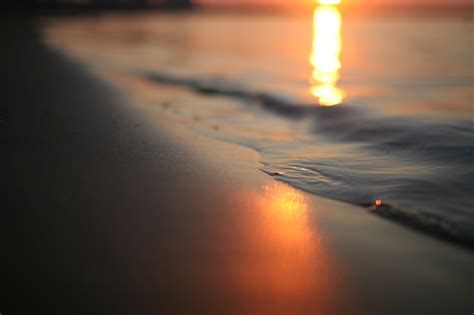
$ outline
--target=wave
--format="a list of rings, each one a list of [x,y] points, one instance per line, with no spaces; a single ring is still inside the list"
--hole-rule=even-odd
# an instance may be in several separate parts
[[[253,90],[241,84],[221,78],[190,78],[155,72],[141,72],[141,76],[156,83],[177,86],[202,94],[228,97],[239,100],[246,107],[256,103],[263,109],[287,119],[297,120],[302,119],[312,121],[309,133],[327,146],[338,148],[339,153],[328,158],[312,148],[320,142],[310,143],[302,141],[297,145],[308,148],[304,155],[292,153],[291,148],[277,148],[287,154],[283,157],[276,153],[275,145],[266,146],[265,150],[255,147],[262,155],[263,171],[276,179],[311,193],[355,204],[369,209],[372,213],[434,236],[474,249],[474,218],[471,191],[474,186],[472,160],[474,141],[473,125],[471,121],[448,122],[414,116],[396,117],[379,116],[369,113],[367,109],[350,106],[324,107],[309,103],[286,99],[271,92]],[[384,200],[381,206],[374,205],[376,200]]]

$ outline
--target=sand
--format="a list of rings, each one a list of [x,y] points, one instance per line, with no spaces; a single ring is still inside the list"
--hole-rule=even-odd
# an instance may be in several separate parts
[[[429,237],[372,215],[365,209],[307,194],[275,181],[259,171],[259,155],[250,149],[198,136],[167,120],[154,108],[135,106],[125,93],[90,72],[77,62],[44,46],[34,30],[38,27],[30,17],[11,15],[2,19],[2,48],[0,55],[2,72],[1,139],[4,150],[2,190],[7,193],[1,213],[1,288],[0,313],[5,314],[390,314],[470,314],[474,309],[474,257],[471,251]]]

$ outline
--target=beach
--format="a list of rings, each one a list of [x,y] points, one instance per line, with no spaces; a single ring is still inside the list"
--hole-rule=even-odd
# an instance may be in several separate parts
[[[2,261],[0,314],[300,314],[470,314],[473,310],[474,275],[472,250],[430,236],[374,215],[366,208],[309,194],[274,179],[261,171],[260,155],[250,148],[192,132],[167,114],[169,105],[152,106],[138,101],[122,86],[134,86],[129,78],[113,81],[88,67],[81,61],[48,46],[38,32],[36,18],[19,14],[2,19],[4,48],[0,53],[3,73],[1,85],[7,100],[1,106],[2,143],[6,149],[4,189],[7,199],[1,218]],[[184,92],[153,86],[168,97]]]

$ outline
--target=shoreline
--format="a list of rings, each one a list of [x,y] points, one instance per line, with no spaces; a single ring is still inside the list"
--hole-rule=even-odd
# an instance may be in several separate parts
[[[6,258],[2,260],[2,314],[21,314],[27,311],[78,314],[110,313],[121,314],[167,313],[246,314],[274,313],[325,314],[438,314],[471,312],[473,305],[469,298],[474,286],[473,256],[470,252],[380,219],[354,206],[304,193],[277,182],[259,171],[258,155],[253,150],[195,135],[165,120],[159,109],[133,105],[127,94],[81,68],[79,64],[46,48],[32,32],[31,20],[12,19],[8,49],[2,52],[2,61],[7,72],[2,85],[7,93],[7,106],[1,110],[7,153],[7,211],[2,213],[2,247]]]

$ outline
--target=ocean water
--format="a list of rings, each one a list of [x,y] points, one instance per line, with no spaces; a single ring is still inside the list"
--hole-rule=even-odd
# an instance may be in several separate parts
[[[429,233],[472,247],[474,243],[473,98],[473,20],[467,15],[442,15],[391,14],[351,15],[327,4],[305,13],[223,12],[198,11],[179,13],[112,13],[99,15],[49,19],[45,22],[44,35],[50,45],[75,56],[90,66],[146,83],[148,91],[135,90],[136,96],[162,107],[179,122],[198,133],[251,147],[261,154],[262,171],[279,180],[311,193],[360,205],[381,216]]]

